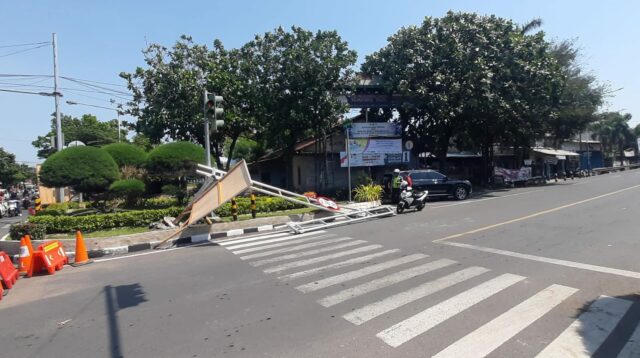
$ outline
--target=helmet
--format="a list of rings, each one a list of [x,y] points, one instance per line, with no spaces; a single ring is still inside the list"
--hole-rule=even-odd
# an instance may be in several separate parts
[[[399,169],[395,169],[394,172],[395,174],[399,174],[400,172],[400,170]]]

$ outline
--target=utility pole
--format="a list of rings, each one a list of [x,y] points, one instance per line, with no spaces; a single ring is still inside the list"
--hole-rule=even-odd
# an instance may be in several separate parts
[[[210,139],[209,118],[207,105],[208,99],[208,91],[205,89],[203,93],[203,107],[204,129],[205,150],[206,154],[206,165],[211,168],[211,162]]]
[[[62,151],[64,146],[62,134],[62,128],[60,112],[59,105],[61,95],[59,91],[58,84],[58,67],[57,44],[57,37],[56,33],[53,33],[53,40],[52,45],[53,45],[54,75],[54,90],[55,106],[56,128],[57,143],[56,147],[58,152]],[[64,188],[56,188],[57,200],[59,203],[63,203],[65,199],[64,192]]]

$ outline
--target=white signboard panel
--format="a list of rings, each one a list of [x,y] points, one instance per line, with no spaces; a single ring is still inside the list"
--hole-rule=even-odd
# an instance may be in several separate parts
[[[392,123],[370,123],[353,123],[349,131],[349,136],[352,138],[360,138],[383,137],[400,137],[401,135],[400,126],[396,124]]]
[[[401,139],[350,139],[349,141],[350,149],[349,147],[351,153],[402,153],[402,143]]]

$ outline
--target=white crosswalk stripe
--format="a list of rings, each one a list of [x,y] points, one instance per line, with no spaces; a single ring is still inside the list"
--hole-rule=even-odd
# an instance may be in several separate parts
[[[306,293],[315,291],[334,285],[352,280],[358,278],[366,276],[370,274],[378,272],[397,266],[419,260],[428,257],[428,255],[422,254],[413,254],[396,259],[376,264],[357,270],[338,275],[301,285],[296,287],[299,291]]]
[[[384,299],[355,310],[343,315],[343,318],[357,325],[364,323],[383,314],[442,290],[487,272],[491,270],[481,267],[471,267],[425,283],[403,292],[388,297]]]
[[[628,342],[618,356],[618,358],[635,358],[640,357],[640,325],[638,325],[630,338]]]
[[[597,300],[590,305],[587,311],[579,315],[577,319],[564,331],[541,352],[536,356],[541,358],[562,357],[590,357],[600,346],[617,325],[619,321],[634,302],[628,300],[604,296],[600,296]]]
[[[241,256],[240,255],[240,259],[245,260],[258,258],[263,257],[270,256],[283,253],[292,252],[324,245],[346,241],[354,239],[347,237],[341,237],[339,238],[335,238],[323,240],[319,240],[309,243],[271,250],[269,250],[257,253]],[[236,251],[234,254],[238,254]]]
[[[394,284],[414,278],[420,275],[428,273],[441,268],[449,266],[456,263],[456,261],[447,259],[442,259],[431,262],[404,270],[352,287],[318,300],[321,305],[328,307],[338,304],[345,301]]]
[[[269,243],[279,242],[291,240],[295,240],[299,238],[310,236],[318,236],[321,232],[313,232],[293,236],[292,235],[281,237],[265,240],[251,240],[251,242],[235,243],[224,243],[220,242],[218,244],[232,251],[241,248],[257,246]]]
[[[363,263],[368,261],[382,256],[400,252],[400,249],[391,249],[380,252],[359,257],[354,258],[339,262],[306,270],[285,275],[279,276],[278,279],[283,280],[291,280],[312,275],[314,274],[321,273],[332,270],[346,267],[360,263]]]
[[[303,257],[311,256],[322,253],[339,250],[340,249],[367,243],[365,240],[355,240],[349,242],[313,250],[306,251],[298,253],[290,254],[285,255],[272,258],[266,259],[250,262],[251,265],[256,267],[274,263],[282,261],[286,261]]]
[[[541,291],[459,340],[434,356],[434,358],[484,357],[513,337],[559,304],[578,290],[574,288],[554,284]]]
[[[287,263],[264,269],[263,272],[268,273],[273,273],[280,272],[295,268],[311,265],[318,263],[323,262],[342,257],[365,252],[375,250],[383,247],[381,245],[374,244],[354,249],[318,257],[302,260]]]
[[[380,332],[376,336],[392,347],[397,347],[406,342],[426,332],[437,325],[501,291],[525,279],[525,277],[512,274],[503,274],[442,302]]]
[[[440,324],[465,312],[479,309],[476,305],[511,287],[525,280],[524,276],[507,273],[492,278],[488,277],[473,287],[426,307],[420,307],[423,298],[476,278],[491,271],[487,268],[475,266],[460,269],[452,273],[439,272],[458,262],[445,258],[419,263],[430,255],[419,253],[394,258],[392,255],[401,253],[400,249],[385,249],[380,245],[348,237],[341,237],[321,231],[296,235],[282,233],[268,234],[222,241],[217,243],[241,259],[269,274],[276,274],[279,280],[290,281],[351,267],[350,271],[335,274],[298,285],[295,289],[304,293],[311,293],[339,285],[339,290],[325,294],[316,301],[324,307],[332,307],[356,298],[364,301],[363,306],[341,314],[344,319],[358,326],[377,318],[391,319],[394,315],[386,314],[405,306],[419,313],[390,322],[376,336],[393,348],[398,347],[426,333]],[[462,337],[451,337],[453,342],[434,356],[438,358],[459,357],[484,357],[490,355],[505,344],[513,344],[520,333],[533,325],[545,324],[544,316],[561,309],[562,303],[576,293],[579,289],[557,284],[550,285],[520,302],[507,303],[510,309],[497,313],[484,324]],[[567,328],[540,352],[537,357],[589,357],[601,347],[632,305],[630,300],[601,296]],[[640,324],[632,334],[618,357],[623,358],[640,357]],[[418,279],[428,274],[431,278],[403,291],[399,290],[400,283]],[[379,299],[375,292],[388,292],[389,296]]]
[[[282,247],[315,241],[321,239],[334,236],[336,235],[325,234],[323,235],[319,235],[317,236],[298,239],[276,243],[247,248],[246,249],[232,250],[233,253],[237,255],[259,251],[268,249],[272,249]]]

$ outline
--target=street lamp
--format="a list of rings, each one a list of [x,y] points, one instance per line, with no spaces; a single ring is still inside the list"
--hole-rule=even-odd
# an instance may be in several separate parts
[[[118,142],[122,141],[121,140],[120,121],[120,116],[122,112],[118,109],[111,107],[101,106],[83,103],[81,103],[74,101],[66,101],[67,104],[72,105],[79,105],[98,108],[116,111],[117,115],[117,122]]]

